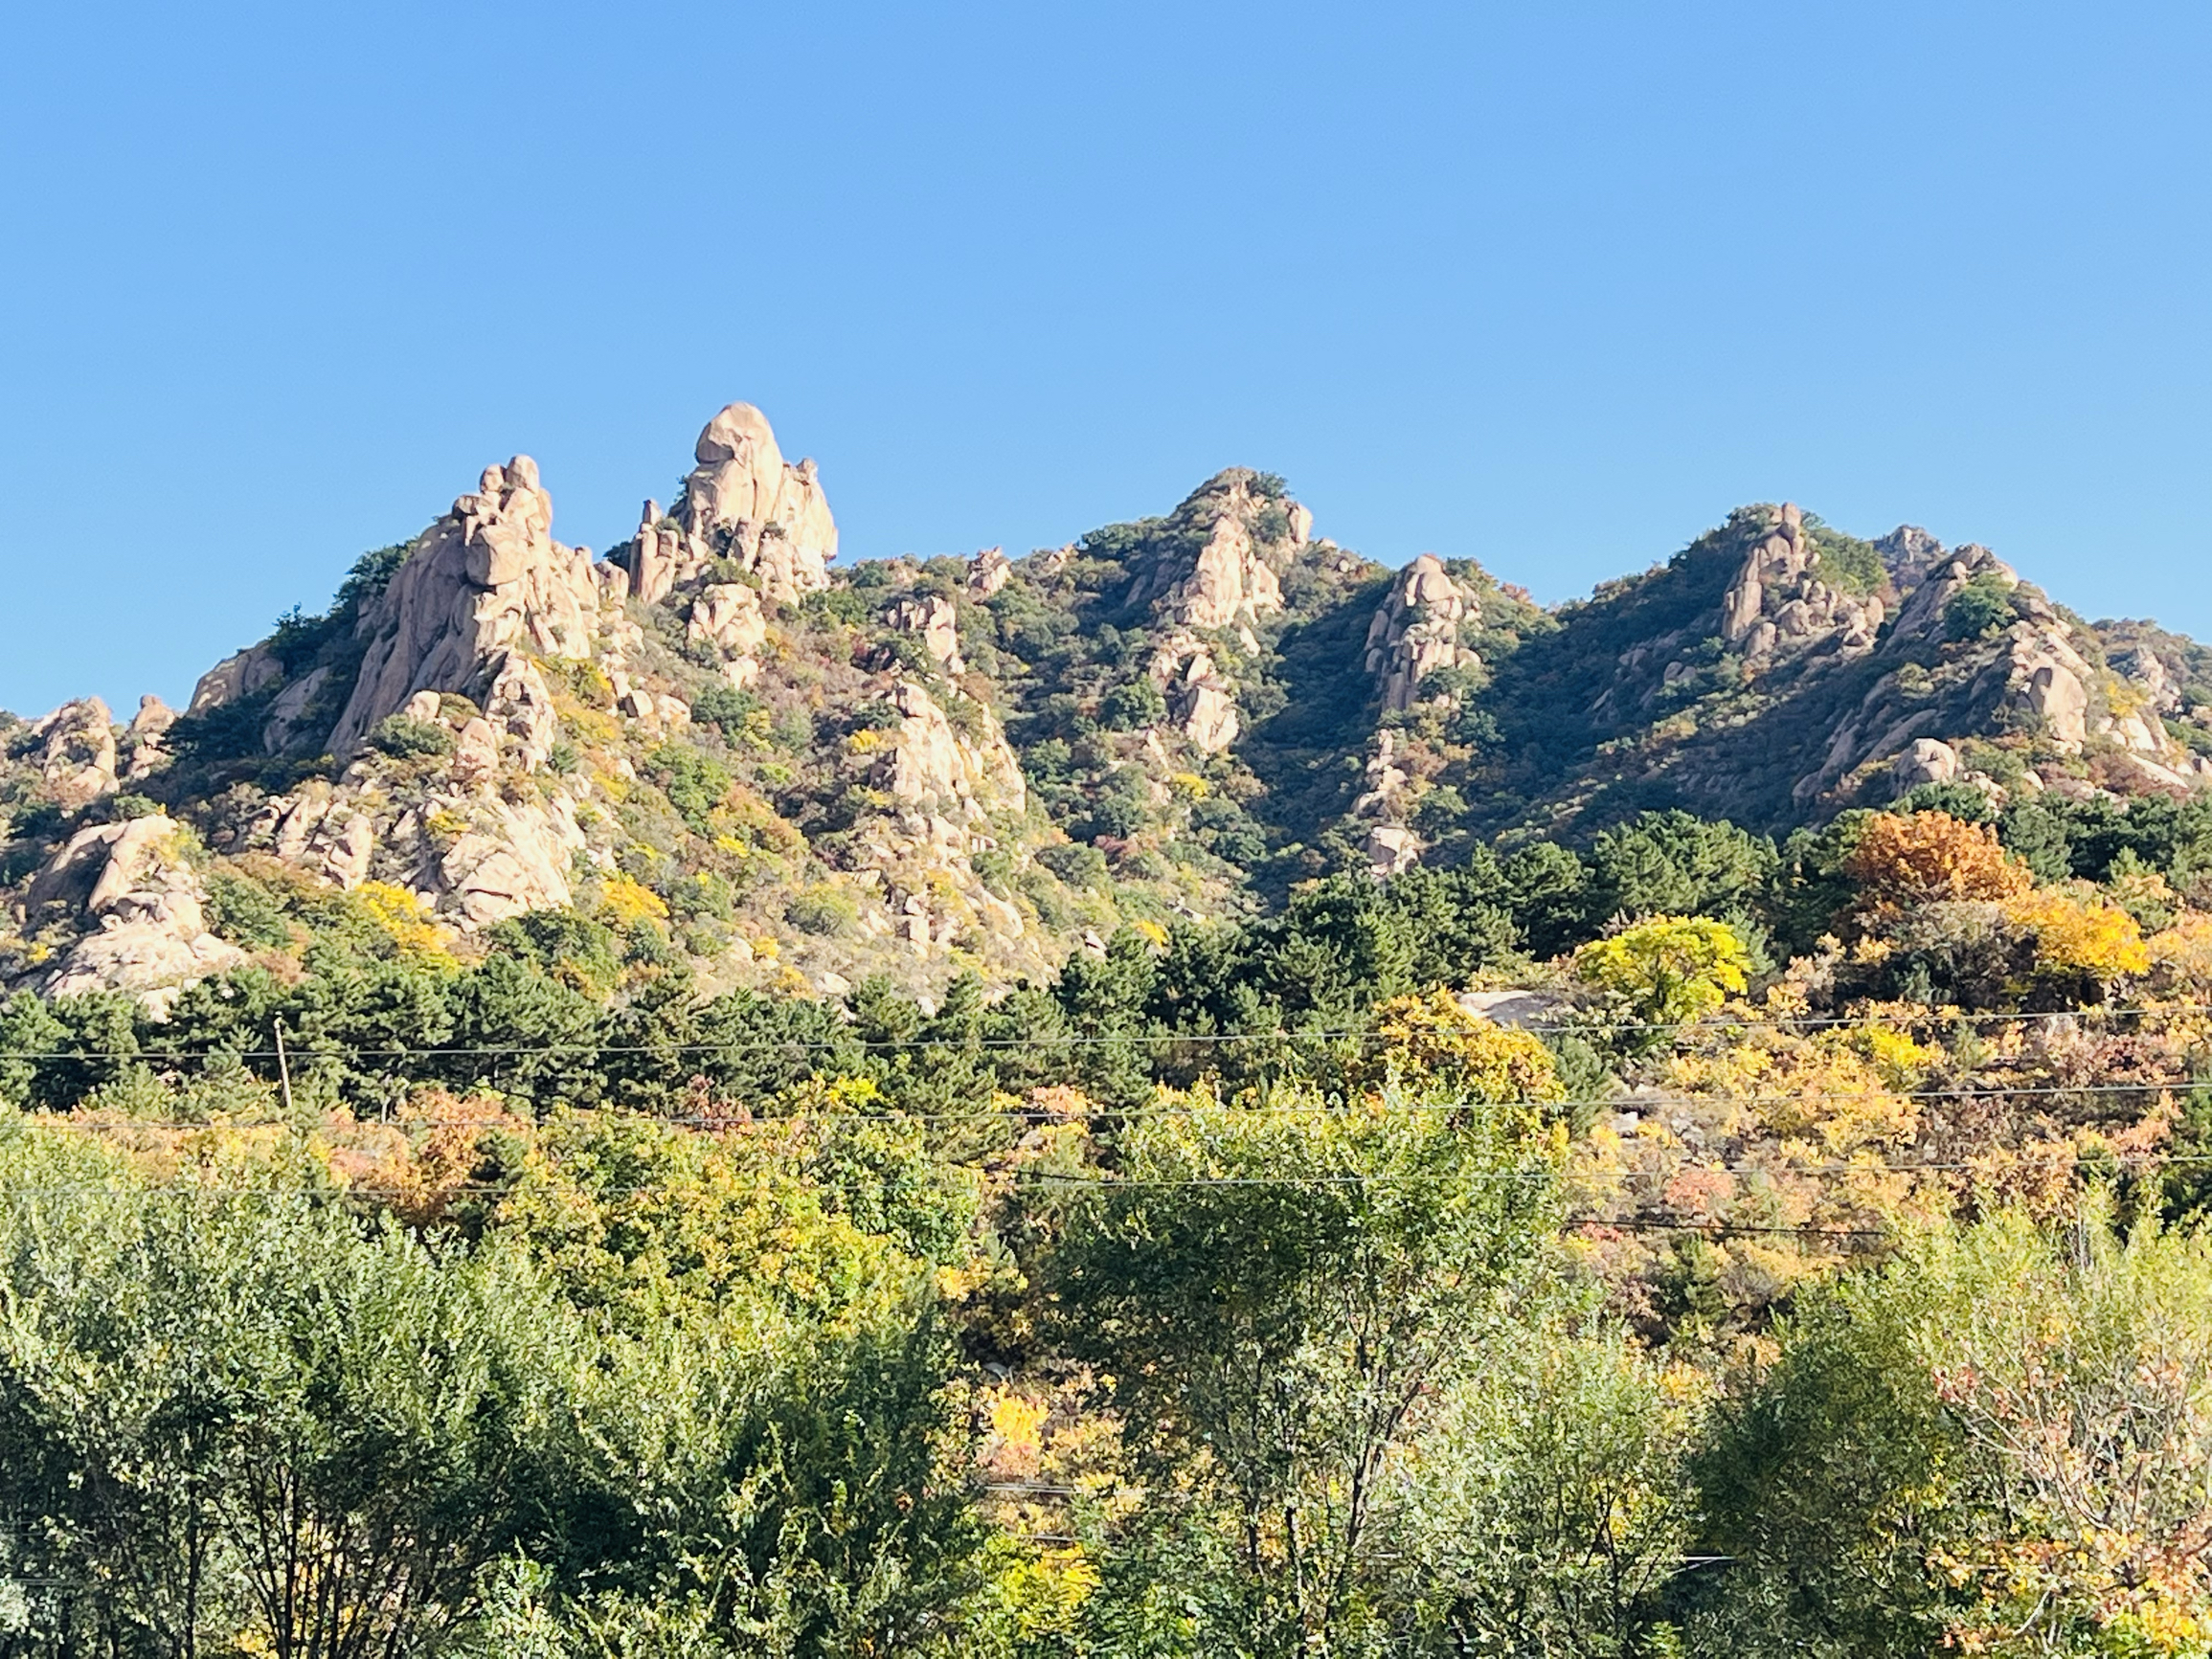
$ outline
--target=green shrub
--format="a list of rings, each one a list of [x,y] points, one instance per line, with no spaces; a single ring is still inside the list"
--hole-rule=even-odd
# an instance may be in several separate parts
[[[207,920],[213,931],[240,945],[281,949],[291,942],[291,930],[282,902],[260,883],[219,863],[206,872],[205,881]]]
[[[1885,585],[1886,572],[1878,550],[1872,543],[1840,532],[1822,525],[1809,527],[1810,538],[1817,551],[1812,572],[1827,585],[1850,593],[1863,594],[1876,593]]]
[[[729,737],[743,729],[750,716],[766,706],[755,692],[715,683],[702,689],[692,703],[691,713],[694,722],[718,728]]]
[[[443,756],[453,752],[455,746],[454,734],[440,725],[414,719],[403,714],[395,714],[378,723],[369,733],[370,744],[385,754],[399,759]]]
[[[695,834],[706,836],[712,834],[711,814],[731,790],[733,779],[728,770],[703,752],[681,744],[667,743],[645,756],[648,773],[663,790],[675,812]]]
[[[785,903],[784,917],[789,924],[804,932],[822,936],[834,936],[848,932],[858,922],[858,907],[849,895],[832,887],[814,887],[794,896]]]
[[[1140,677],[1116,687],[1105,699],[1100,711],[1101,722],[1110,729],[1134,730],[1164,721],[1167,711],[1163,693],[1146,677]]]
[[[1952,641],[1966,641],[1987,637],[2010,625],[2016,616],[2010,589],[1993,572],[1986,572],[1974,575],[1947,604],[1944,616],[1946,637]]]
[[[1103,853],[1094,846],[1072,843],[1042,848],[1036,855],[1036,861],[1068,886],[1079,889],[1104,890],[1110,884],[1109,868]]]

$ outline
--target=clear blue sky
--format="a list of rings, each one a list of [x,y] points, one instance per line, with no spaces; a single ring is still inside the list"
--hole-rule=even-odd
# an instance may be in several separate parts
[[[1162,510],[1225,463],[1282,471],[1334,538],[1394,564],[1425,549],[1477,558],[1551,600],[1663,557],[1743,501],[1789,497],[1862,534],[1920,522],[1949,541],[1982,540],[2086,614],[2142,615],[2212,638],[2212,6],[2176,4],[1601,4],[949,6],[147,5],[12,7],[0,65],[0,706],[32,712],[78,693],[186,695],[197,672],[297,602],[317,609],[360,549],[413,535],[495,459],[539,458],[564,540],[607,547],[683,472],[697,427],[727,399],[761,404],[791,454],[816,456],[850,556],[1054,545],[1098,523]]]

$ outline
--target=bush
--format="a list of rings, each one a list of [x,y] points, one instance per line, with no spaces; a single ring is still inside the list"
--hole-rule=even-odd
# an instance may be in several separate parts
[[[763,701],[754,692],[721,684],[711,684],[701,689],[692,703],[691,713],[694,722],[715,727],[731,737],[743,729],[752,715],[766,708]]]
[[[1104,890],[1110,883],[1109,869],[1103,853],[1094,846],[1071,843],[1042,848],[1036,855],[1036,862],[1072,888]]]
[[[1680,1023],[1722,1007],[1729,994],[1746,990],[1749,955],[1742,942],[1725,923],[1701,918],[1659,916],[1582,947],[1573,958],[1577,977],[1622,999],[1638,1020],[1662,1024]]]
[[[1862,886],[1863,900],[1872,907],[1899,909],[1946,901],[2004,901],[2024,892],[2032,883],[2027,868],[2006,854],[1994,828],[1959,820],[1943,811],[1930,811],[1906,816],[1879,815],[1866,820],[1843,869]]]
[[[645,757],[648,774],[660,785],[673,809],[693,833],[707,837],[713,833],[711,816],[732,788],[733,776],[723,766],[700,751],[686,745],[670,743],[658,748]]]
[[[2008,627],[2016,616],[2010,588],[1993,572],[1984,572],[1970,578],[1963,588],[1947,603],[1944,616],[1946,637],[1952,641],[1964,641],[1981,639]]]
[[[1843,533],[1823,525],[1814,524],[1807,527],[1817,554],[1812,572],[1827,585],[1852,594],[1866,594],[1880,591],[1886,582],[1886,571],[1874,544]]]
[[[455,735],[441,725],[414,719],[403,714],[395,714],[378,723],[368,735],[371,746],[393,758],[403,759],[450,755],[455,748]]]
[[[246,946],[282,948],[291,942],[291,931],[282,903],[264,886],[249,878],[218,863],[207,872],[205,880],[207,921],[212,930],[222,937]]]
[[[848,932],[858,922],[858,907],[850,896],[833,887],[814,887],[793,896],[784,907],[784,918],[790,925],[806,933],[822,936],[832,936]]]
[[[1167,711],[1163,693],[1146,677],[1141,677],[1117,687],[1105,700],[1100,710],[1101,721],[1109,729],[1133,730],[1165,721]]]

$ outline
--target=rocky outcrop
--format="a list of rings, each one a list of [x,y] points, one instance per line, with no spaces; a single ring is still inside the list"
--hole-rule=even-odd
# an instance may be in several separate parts
[[[1309,538],[1313,516],[1294,500],[1265,496],[1255,488],[1260,476],[1242,469],[1230,469],[1209,480],[1181,504],[1167,522],[1175,550],[1138,572],[1123,600],[1131,608],[1147,601],[1169,625],[1205,629],[1249,627],[1283,608],[1279,575],[1269,555],[1281,560]]]
[[[1180,629],[1159,643],[1149,664],[1150,679],[1163,691],[1173,727],[1206,753],[1221,753],[1232,745],[1241,731],[1241,719],[1235,705],[1233,683],[1219,669],[1213,650],[1192,633]]]
[[[1215,628],[1252,622],[1282,609],[1282,597],[1277,575],[1259,555],[1241,513],[1226,509],[1215,522],[1213,532],[1199,552],[1189,573],[1170,590],[1165,600],[1174,620],[1185,627]]]
[[[295,795],[275,796],[265,802],[244,833],[249,843],[261,846],[288,863],[349,890],[367,879],[378,842],[373,815],[350,801],[340,802],[327,783],[311,782]]]
[[[1419,863],[1420,841],[1413,831],[1403,825],[1384,824],[1372,826],[1368,831],[1363,848],[1373,873],[1380,878],[1401,873]]]
[[[1026,787],[1018,761],[988,710],[978,705],[971,706],[978,735],[972,739],[958,732],[944,712],[920,685],[902,679],[891,695],[900,718],[874,766],[872,781],[900,805],[961,821],[996,810],[1021,811],[1026,801]]]
[[[485,669],[489,682],[483,700],[485,718],[503,733],[506,749],[525,771],[534,771],[548,760],[560,732],[553,695],[536,665],[521,652],[508,652],[494,659]]]
[[[121,776],[133,781],[147,777],[171,758],[166,744],[167,734],[179,717],[178,711],[171,708],[155,694],[142,696],[139,710],[128,726],[129,754],[127,767]]]
[[[995,547],[978,551],[969,562],[965,584],[971,596],[979,600],[989,598],[1003,589],[1012,575],[1012,566],[1002,548]]]
[[[648,542],[642,532],[630,569],[635,594],[651,602],[665,595],[672,586],[696,574],[712,555],[730,557],[757,577],[765,596],[788,604],[828,585],[827,567],[838,553],[837,530],[812,460],[786,463],[765,415],[752,405],[733,402],[708,422],[695,446],[696,467],[686,479],[684,496]]]
[[[530,458],[518,456],[505,467],[486,468],[478,493],[462,497],[418,542],[382,594],[363,612],[357,627],[367,645],[361,669],[330,738],[331,751],[343,757],[358,751],[373,726],[401,708],[418,690],[478,692],[515,649],[552,657],[582,658],[591,654],[599,597],[587,550],[566,548],[550,535],[553,510]]]
[[[2042,720],[2049,736],[2065,751],[2078,751],[2088,740],[2088,693],[2087,686],[2092,670],[2059,631],[2022,626],[2015,629],[2010,659],[2010,687],[2015,703]]]
[[[587,844],[567,796],[556,794],[550,802],[511,803],[496,797],[469,805],[469,828],[442,845],[424,836],[429,853],[418,878],[418,890],[439,915],[471,930],[536,909],[564,907],[573,901],[568,872],[574,854]]]
[[[1967,543],[1944,555],[1940,549],[1921,571],[1917,584],[1899,609],[1892,632],[1894,641],[1940,642],[1945,637],[1948,610],[1952,600],[1976,577],[1985,577],[2017,594],[2016,604],[2033,621],[2046,624],[2058,622],[2057,614],[2042,596],[2022,589],[2017,572],[1983,546]]]
[[[1404,822],[1411,783],[1411,773],[1402,766],[1398,733],[1387,729],[1377,730],[1370,740],[1370,751],[1363,770],[1363,791],[1353,803],[1352,818],[1366,826],[1363,849],[1377,879],[1401,872],[1418,863],[1423,846],[1418,836]]]
[[[244,649],[220,661],[199,678],[186,711],[196,714],[214,707],[226,706],[257,693],[282,680],[284,671],[274,651],[265,643]]]
[[[692,601],[687,623],[687,638],[711,646],[723,659],[723,672],[734,686],[744,687],[754,683],[759,673],[756,654],[766,639],[767,624],[756,590],[743,583],[707,585]]]
[[[179,851],[176,823],[159,813],[122,823],[90,826],[74,835],[34,877],[25,896],[25,913],[34,916],[61,909],[88,930],[65,950],[44,981],[46,994],[58,998],[97,991],[129,992],[158,1012],[184,983],[243,963],[245,954],[208,930],[199,884]]]
[[[87,805],[117,788],[117,748],[110,711],[102,700],[93,697],[66,703],[30,726],[31,760],[38,773],[38,793],[46,799],[71,811]]]
[[[1850,593],[1818,578],[1818,552],[1804,528],[1801,511],[1794,504],[1783,504],[1773,529],[1751,548],[1723,601],[1722,637],[1740,648],[1747,663],[1756,667],[1785,651],[1803,648],[1817,641],[1831,644],[1845,657],[1862,656],[1872,651],[1886,610],[1880,595]]]
[[[1910,526],[1901,526],[1873,544],[1892,582],[1900,593],[1907,593],[1916,587],[1946,556],[1940,541],[1925,529]]]
[[[892,629],[917,637],[930,657],[948,673],[959,675],[966,670],[959,647],[956,607],[952,599],[937,594],[910,594],[893,602],[885,619]]]
[[[1365,671],[1380,681],[1386,710],[1411,708],[1425,676],[1439,669],[1477,663],[1477,657],[1458,643],[1459,623],[1470,614],[1471,602],[1433,553],[1423,553],[1401,571],[1370,623],[1366,643]]]

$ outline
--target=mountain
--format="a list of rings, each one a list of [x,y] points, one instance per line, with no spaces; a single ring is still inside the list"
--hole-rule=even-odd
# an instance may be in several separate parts
[[[1423,557],[1395,572],[1335,545],[1275,475],[1230,468],[1162,516],[1102,527],[1052,550],[835,567],[838,529],[813,460],[787,461],[760,411],[734,403],[707,424],[678,499],[599,560],[553,537],[553,501],[529,457],[494,466],[414,540],[365,554],[324,615],[292,617],[204,675],[181,714],[148,697],[125,726],[92,698],[29,721],[0,714],[0,988],[129,990],[156,1008],[182,984],[253,961],[297,967],[321,929],[357,924],[463,958],[524,935],[574,978],[598,972],[556,921],[571,917],[636,964],[684,967],[705,983],[840,996],[871,973],[932,991],[964,972],[993,984],[1043,977],[1120,930],[1264,913],[1316,877],[1459,865],[1484,847],[1577,841],[1666,807],[1775,835],[1908,793],[2124,801],[2212,786],[2212,649],[2140,622],[2084,622],[1977,545],[1947,549],[1917,528],[1862,541],[1790,504],[1747,506],[1664,563],[1551,610],[1470,562]]]

